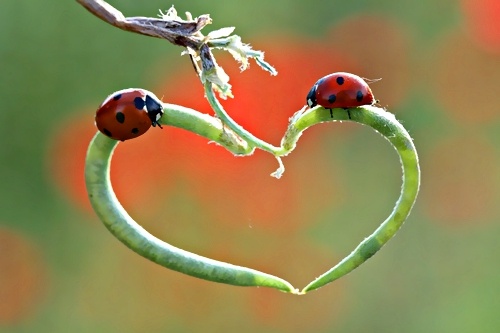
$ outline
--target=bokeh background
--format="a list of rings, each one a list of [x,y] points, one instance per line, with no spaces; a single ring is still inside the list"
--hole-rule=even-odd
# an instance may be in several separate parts
[[[370,79],[383,78],[371,86],[381,105],[394,113],[411,133],[420,154],[423,178],[418,202],[403,229],[382,251],[348,276],[302,298],[272,290],[225,286],[191,278],[152,264],[126,248],[109,234],[93,213],[86,198],[83,176],[85,150],[95,131],[93,121],[95,109],[110,92],[127,87],[149,88],[164,100],[211,113],[188,58],[180,56],[181,49],[160,40],[125,32],[102,22],[73,1],[2,1],[0,8],[0,332],[500,332],[500,280],[499,276],[500,160],[500,4],[498,0],[263,1],[171,1],[180,13],[211,14],[214,23],[203,31],[234,25],[244,41],[266,52],[266,57],[281,73],[273,78],[254,65],[242,74],[228,53],[216,52],[217,59],[231,76],[235,98],[224,103],[229,113],[252,133],[277,145],[292,114],[303,106],[308,89],[320,77],[333,71],[349,71]],[[401,173],[397,155],[390,145],[374,131],[355,124],[322,124],[306,131],[294,153],[284,159],[287,170],[280,181],[268,176],[277,166],[273,157],[259,150],[251,157],[239,158],[195,135],[176,128],[153,129],[141,138],[120,144],[113,160],[112,180],[118,196],[133,217],[155,235],[171,243],[197,253],[276,274],[301,287],[345,256],[389,214],[399,193]],[[158,9],[168,9],[170,2],[117,0],[109,1],[127,16],[155,16]]]

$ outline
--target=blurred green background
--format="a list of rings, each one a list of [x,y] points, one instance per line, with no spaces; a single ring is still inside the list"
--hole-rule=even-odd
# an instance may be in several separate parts
[[[464,332],[500,332],[499,225],[500,108],[496,99],[500,85],[500,4],[499,0],[347,1],[171,1],[109,1],[127,16],[152,16],[174,4],[179,13],[210,14],[215,22],[203,32],[232,25],[244,41],[266,52],[266,57],[281,73],[274,79],[254,65],[241,75],[229,55],[216,51],[218,60],[230,74],[236,99],[226,102],[228,112],[255,134],[278,145],[290,116],[304,104],[308,89],[320,77],[334,71],[350,71],[367,78],[383,78],[371,86],[381,105],[397,115],[413,137],[420,154],[423,178],[421,193],[410,218],[399,233],[381,252],[347,277],[308,295],[297,297],[270,290],[226,286],[194,279],[149,263],[115,240],[90,210],[83,184],[83,161],[87,144],[95,131],[92,118],[97,107],[113,90],[139,86],[153,91],[165,101],[210,112],[187,57],[179,57],[181,49],[160,40],[125,32],[101,22],[74,1],[3,1],[0,7],[0,185],[0,332]],[[385,140],[369,129],[346,123],[321,125],[306,132],[296,151],[284,160],[287,170],[279,182],[268,176],[277,167],[273,158],[259,151],[253,157],[237,158],[196,136],[178,129],[153,130],[139,139],[121,144],[114,158],[113,183],[120,199],[133,216],[155,235],[175,245],[211,257],[257,268],[283,277],[299,288],[343,258],[389,214],[399,193],[401,174],[396,153]]]

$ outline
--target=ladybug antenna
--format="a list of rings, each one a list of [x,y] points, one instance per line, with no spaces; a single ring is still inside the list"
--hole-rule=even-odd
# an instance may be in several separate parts
[[[369,84],[375,83],[382,80],[382,78],[372,79],[362,78]]]

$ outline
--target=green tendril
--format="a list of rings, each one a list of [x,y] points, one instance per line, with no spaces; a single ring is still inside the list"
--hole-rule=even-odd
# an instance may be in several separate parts
[[[201,113],[192,109],[172,104],[164,103],[163,107],[165,114],[159,121],[160,125],[168,125],[184,129],[190,131],[206,138],[224,147],[235,155],[251,155],[255,148],[232,131],[224,127],[221,121],[209,115]]]
[[[346,257],[331,269],[314,280],[299,292],[288,282],[278,277],[248,268],[210,259],[175,247],[153,236],[132,219],[118,201],[111,186],[109,173],[111,157],[118,142],[98,132],[91,142],[86,156],[85,177],[90,202],[101,220],[114,236],[139,255],[165,267],[189,275],[211,281],[240,286],[257,286],[273,288],[293,294],[303,294],[321,287],[349,273],[371,257],[394,236],[409,215],[417,196],[420,183],[420,172],[417,153],[410,136],[393,115],[376,106],[364,106],[355,108],[327,110],[319,106],[311,109],[304,108],[293,115],[279,147],[274,146],[256,137],[234,121],[226,112],[214,94],[214,86],[223,97],[232,97],[228,76],[215,60],[210,49],[217,48],[228,51],[240,64],[242,70],[248,68],[249,59],[254,59],[259,66],[274,76],[277,70],[264,60],[264,52],[253,49],[236,35],[231,35],[235,28],[222,28],[204,36],[200,30],[212,21],[207,14],[193,20],[189,13],[187,21],[181,19],[172,7],[161,19],[141,17],[125,18],[122,13],[104,1],[78,0],[86,9],[105,21],[124,30],[165,39],[174,44],[186,48],[197,71],[204,85],[205,94],[217,118],[177,105],[163,104],[164,114],[159,121],[159,125],[170,125],[190,131],[206,138],[222,146],[235,155],[251,155],[256,148],[269,152],[278,160],[279,168],[272,175],[279,179],[285,170],[280,157],[290,154],[304,130],[316,124],[329,121],[352,121],[369,126],[384,136],[398,152],[403,170],[403,182],[400,196],[390,216],[369,236],[365,239]]]
[[[349,273],[372,256],[395,235],[410,213],[419,189],[420,173],[417,154],[410,136],[393,115],[378,107],[366,106],[348,109],[335,109],[331,111],[320,107],[299,111],[290,119],[290,123],[281,143],[281,147],[275,147],[255,137],[240,126],[233,122],[220,105],[210,89],[211,93],[207,95],[219,119],[198,112],[194,110],[171,104],[164,104],[165,115],[160,119],[160,124],[173,126],[185,129],[207,138],[221,145],[236,155],[250,155],[256,147],[272,153],[280,163],[280,169],[284,170],[279,157],[289,154],[295,147],[299,138],[306,129],[316,124],[329,121],[352,121],[369,126],[389,140],[398,152],[403,168],[403,183],[400,196],[392,213],[375,231],[358,245],[355,250],[335,266],[309,284],[300,293],[288,282],[278,277],[248,268],[206,258],[175,247],[153,236],[132,219],[118,201],[110,184],[109,171],[112,154],[118,142],[98,133],[91,142],[87,154],[85,174],[87,189],[91,203],[98,216],[113,235],[135,252],[152,261],[173,270],[210,281],[240,286],[255,286],[268,287],[295,294],[303,294],[321,287]],[[206,84],[207,93],[210,86]]]
[[[261,149],[275,155],[279,148],[272,145],[256,137],[234,121],[226,112],[216,97],[213,91],[211,82],[207,81],[204,83],[205,93],[207,98],[212,108],[215,112],[218,118],[238,135],[246,141],[253,146]]]
[[[399,155],[403,171],[403,182],[400,196],[390,216],[369,236],[358,245],[355,250],[334,267],[316,279],[304,288],[300,293],[306,293],[321,287],[349,273],[378,252],[397,232],[409,215],[416,199],[420,184],[420,171],[416,149],[409,134],[393,115],[381,108],[370,106],[364,106],[355,108],[327,110],[319,106],[307,111],[303,109],[299,111],[290,119],[290,123],[281,143],[281,147],[275,147],[257,138],[233,121],[227,114],[213,94],[210,83],[205,83],[205,92],[209,101],[217,116],[237,134],[256,147],[272,153],[280,163],[280,168],[273,175],[279,178],[284,171],[284,167],[278,157],[288,155],[296,146],[298,139],[306,129],[316,124],[329,121],[351,121],[369,126],[384,136],[393,146]]]
[[[291,284],[280,278],[255,270],[218,261],[194,254],[171,245],[153,236],[132,219],[118,201],[112,189],[109,173],[112,154],[118,142],[98,133],[91,142],[87,153],[85,175],[87,189],[90,201],[98,216],[111,233],[123,243],[135,252],[148,259],[167,268],[192,276],[211,281],[239,286],[257,286],[273,288],[290,293],[298,293]]]
[[[279,179],[282,175],[285,169],[280,157],[281,148],[272,145],[256,137],[234,121],[227,113],[215,96],[212,86],[212,83],[207,80],[204,84],[205,94],[209,102],[217,117],[226,125],[250,145],[268,152],[274,155],[279,165],[278,169],[274,172],[270,175]]]
[[[410,136],[404,128],[395,118],[392,114],[380,108],[372,106],[363,106],[358,108],[344,109],[332,109],[332,117],[329,111],[321,107],[314,108],[304,113],[299,112],[292,119],[282,142],[283,151],[292,151],[304,130],[315,124],[327,121],[353,121],[370,127],[385,137],[395,148],[400,158],[403,172],[403,181],[400,196],[390,216],[369,236],[358,245],[355,250],[335,266],[306,286],[300,293],[305,293],[319,288],[347,274],[359,266],[375,254],[395,235],[409,215],[417,196],[420,184],[420,171],[417,152]]]

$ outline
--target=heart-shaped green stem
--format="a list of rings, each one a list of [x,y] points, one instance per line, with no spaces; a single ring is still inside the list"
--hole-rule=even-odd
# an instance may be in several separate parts
[[[360,243],[352,253],[331,269],[307,285],[300,293],[304,293],[321,287],[349,273],[376,253],[386,243],[394,236],[409,215],[418,194],[420,183],[420,171],[417,152],[409,134],[401,124],[395,119],[394,115],[381,108],[373,106],[365,106],[348,109],[339,109],[327,110],[319,106],[312,109],[299,111],[291,118],[287,131],[282,140],[280,149],[271,145],[255,137],[232,120],[222,107],[215,97],[209,83],[205,83],[205,92],[210,103],[219,118],[235,132],[256,147],[274,154],[279,160],[279,156],[284,156],[290,153],[295,147],[299,138],[306,129],[316,124],[329,121],[352,121],[369,126],[384,136],[398,152],[403,170],[403,183],[400,196],[391,214],[373,233]],[[284,171],[284,166],[280,163],[280,167],[274,174],[278,179]]]
[[[318,123],[329,121],[349,120],[370,126],[390,141],[397,150],[403,166],[403,184],[401,194],[391,215],[349,255],[333,268],[316,279],[299,292],[288,282],[280,278],[259,271],[206,258],[175,247],[156,238],[150,234],[131,218],[117,200],[110,183],[109,171],[112,154],[118,142],[98,133],[91,142],[87,154],[85,174],[87,189],[92,206],[107,228],[122,242],[137,253],[150,260],[168,268],[193,276],[211,281],[241,286],[256,286],[269,287],[296,294],[302,294],[321,287],[347,274],[375,254],[396,233],[408,216],[418,194],[420,175],[417,153],[410,136],[393,115],[380,108],[369,106],[349,109],[350,120],[345,109],[334,109],[331,116],[329,110],[317,107],[305,112],[299,111],[292,117],[280,148],[269,145],[264,149],[278,156],[286,155],[292,151],[304,130]],[[251,155],[255,147],[262,148],[261,142],[254,140],[248,131],[243,139],[236,132],[246,131],[240,127],[235,132],[222,125],[221,120],[198,112],[194,110],[171,104],[164,104],[165,115],[160,121],[162,125],[170,125],[191,131],[218,143],[236,155]]]
[[[200,74],[208,101],[219,119],[176,105],[164,104],[165,114],[158,123],[183,128],[198,134],[221,145],[236,155],[251,155],[256,147],[275,155],[280,167],[272,175],[279,179],[285,170],[280,158],[288,154],[295,148],[297,141],[304,130],[320,122],[345,120],[357,122],[371,127],[391,142],[399,154],[403,168],[403,184],[401,194],[391,215],[349,255],[338,264],[298,292],[291,284],[280,278],[248,268],[233,265],[203,257],[177,248],[154,237],[133,220],[119,203],[110,185],[109,172],[111,156],[118,142],[110,139],[99,133],[93,139],[88,150],[85,173],[88,194],[92,205],[107,228],[121,241],[134,251],[152,261],[171,269],[193,276],[212,281],[241,286],[258,286],[269,287],[296,294],[302,294],[321,287],[347,274],[371,257],[396,233],[408,216],[415,201],[419,189],[420,173],[417,154],[410,136],[393,115],[380,108],[372,106],[365,106],[346,110],[340,109],[326,110],[320,107],[299,111],[292,118],[279,148],[254,136],[232,120],[219,103],[213,92],[213,84],[226,96],[232,96],[229,78],[217,64],[210,48],[220,48],[230,52],[241,64],[243,69],[248,68],[248,59],[254,59],[260,67],[273,75],[277,74],[276,70],[264,60],[264,52],[253,50],[236,35],[230,36],[232,28],[221,29],[206,36],[201,35],[200,29],[211,21],[207,15],[203,15],[194,20],[185,21],[178,17],[173,7],[162,19],[138,17],[125,18],[122,13],[103,1],[77,0],[82,5],[104,21],[125,30],[165,39],[176,45],[186,47],[197,70],[202,69]]]
[[[130,217],[118,201],[111,187],[109,173],[112,154],[118,142],[97,132],[89,147],[86,162],[85,175],[87,190],[92,206],[103,223],[115,237],[135,252],[152,261],[173,270],[189,275],[211,281],[240,286],[258,286],[275,288],[285,292],[297,293],[296,289],[289,283],[282,279],[259,271],[206,258],[175,247],[155,237],[149,233]],[[209,129],[207,134],[217,136],[217,128],[204,127],[204,130]],[[200,115],[199,121],[196,125],[207,124]],[[219,136],[226,135],[219,132]]]
[[[384,136],[393,146],[397,151],[402,165],[403,175],[403,182],[400,196],[390,216],[370,235],[361,242],[352,253],[331,269],[307,285],[302,291],[302,294],[321,287],[347,274],[371,257],[386,243],[395,235],[409,215],[418,194],[420,183],[420,169],[416,149],[409,134],[401,124],[395,119],[394,115],[380,108],[372,106],[357,107],[349,110],[349,118],[345,109],[334,109],[331,116],[328,110],[318,107],[303,114],[299,113],[292,118],[287,132],[281,144],[286,152],[294,148],[299,137],[304,130],[317,123],[334,120],[349,120],[369,126]]]

